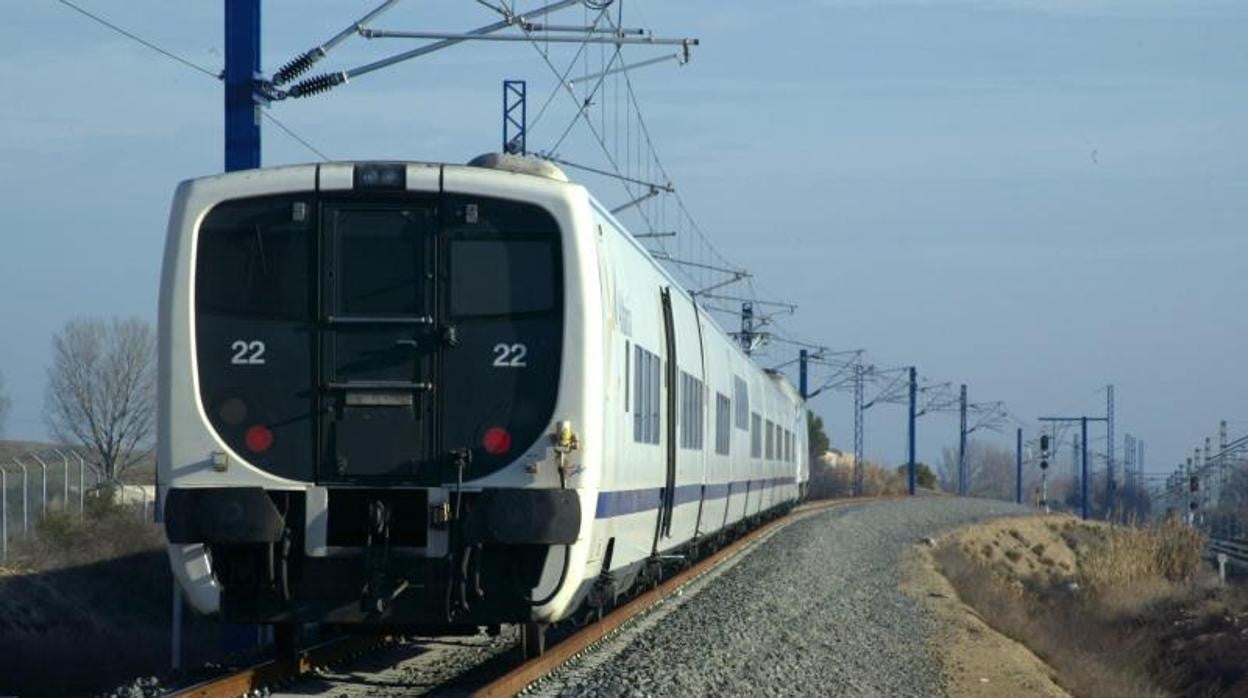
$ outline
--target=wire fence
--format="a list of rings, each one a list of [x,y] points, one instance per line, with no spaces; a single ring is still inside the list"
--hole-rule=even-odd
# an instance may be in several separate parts
[[[153,514],[155,494],[151,486],[131,485],[109,482],[98,465],[79,449],[64,447],[29,451],[0,460],[0,564],[7,563],[11,543],[36,532],[40,524],[51,514],[58,511],[82,518],[86,516],[89,500],[105,485],[111,485],[114,502],[134,510],[136,516],[146,520]]]

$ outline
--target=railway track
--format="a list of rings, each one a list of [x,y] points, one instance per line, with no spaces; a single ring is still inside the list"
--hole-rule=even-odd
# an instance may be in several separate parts
[[[526,661],[499,657],[487,663],[482,672],[473,671],[467,686],[446,685],[441,687],[450,690],[473,690],[477,696],[514,696],[635,619],[644,615],[661,602],[791,523],[829,508],[885,498],[859,498],[808,503],[751,531],[604,615],[599,619],[555,640],[542,655]],[[268,689],[293,681],[319,667],[340,665],[364,656],[388,643],[390,638],[364,637],[349,637],[325,642],[301,651],[296,662],[290,663],[270,660],[173,692],[172,696],[204,698],[235,698],[251,691]]]
[[[370,636],[366,637],[354,636],[329,640],[304,649],[299,652],[295,662],[269,660],[171,692],[170,696],[181,698],[236,698],[252,691],[267,689],[308,673],[318,667],[342,663],[373,651],[389,642],[389,637]]]

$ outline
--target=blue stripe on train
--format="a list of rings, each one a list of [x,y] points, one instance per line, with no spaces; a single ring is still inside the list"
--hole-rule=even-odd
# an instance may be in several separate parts
[[[663,488],[646,488],[642,489],[599,492],[595,515],[595,519],[603,519],[659,509],[662,501]],[[675,493],[675,506],[704,499],[711,500],[727,497],[734,492],[756,491],[782,485],[795,484],[795,477],[780,477],[775,478],[752,480],[743,480],[730,483],[708,484],[704,486],[700,484],[677,486]]]

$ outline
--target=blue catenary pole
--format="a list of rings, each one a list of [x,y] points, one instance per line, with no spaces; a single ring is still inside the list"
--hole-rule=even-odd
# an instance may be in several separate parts
[[[527,154],[527,83],[523,80],[505,80],[503,84],[503,152],[522,155]]]
[[[808,398],[808,350],[802,348],[799,352],[799,387],[800,395],[804,401]]]
[[[958,458],[958,494],[965,497],[967,493],[966,452],[967,430],[967,386],[963,383],[960,387],[960,428]]]
[[[1016,432],[1016,503],[1021,504],[1023,500],[1022,472],[1023,456],[1022,458],[1023,448],[1022,428],[1018,428]]]
[[[916,430],[917,374],[916,367],[910,366],[909,370],[908,431],[908,491],[910,496],[916,495]]]
[[[1088,463],[1087,440],[1087,416],[1080,419],[1081,425],[1081,483],[1082,495],[1081,513],[1084,520],[1089,519],[1088,500]]]
[[[260,70],[260,0],[225,0],[224,12],[225,22],[224,120],[225,124],[225,171],[259,168],[261,160],[260,107],[256,100],[255,83]]]

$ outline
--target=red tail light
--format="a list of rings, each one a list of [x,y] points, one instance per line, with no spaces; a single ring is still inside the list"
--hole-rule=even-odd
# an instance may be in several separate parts
[[[510,433],[505,429],[501,427],[492,427],[485,432],[482,438],[482,445],[485,451],[492,455],[501,455],[506,453],[510,450],[512,443],[512,438]]]
[[[273,446],[274,436],[270,429],[262,425],[253,425],[246,430],[245,435],[245,443],[248,449],[256,453],[263,453]]]

